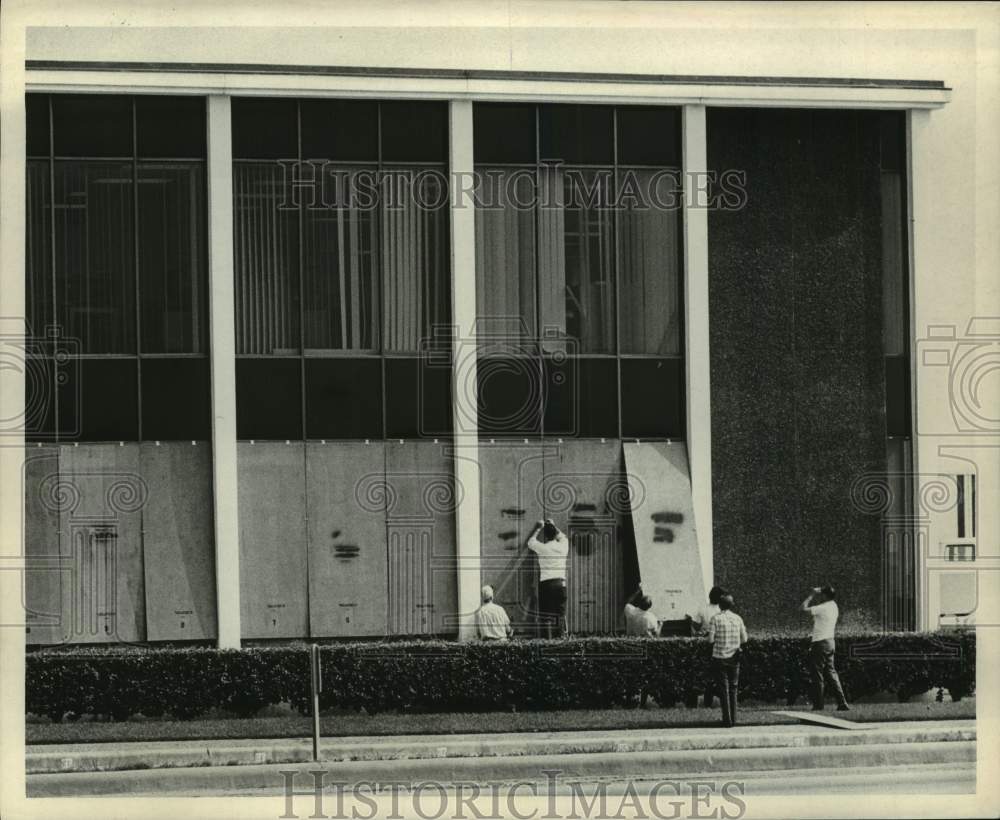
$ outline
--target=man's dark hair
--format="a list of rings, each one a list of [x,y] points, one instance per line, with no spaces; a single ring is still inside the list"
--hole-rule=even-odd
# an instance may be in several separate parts
[[[734,600],[732,595],[725,593],[719,599],[718,605],[722,611],[726,611],[731,610],[734,606]]]
[[[643,595],[637,602],[638,608],[642,610],[647,611],[652,608],[652,602],[651,598],[647,595]]]
[[[710,603],[717,606],[721,597],[727,594],[726,590],[720,586],[713,586],[709,592],[708,598]]]
[[[829,600],[834,600],[836,596],[836,591],[834,587],[828,585],[821,588],[821,591],[825,597]]]
[[[554,540],[558,533],[556,526],[551,522],[546,521],[543,526],[542,531],[543,538],[546,542]]]

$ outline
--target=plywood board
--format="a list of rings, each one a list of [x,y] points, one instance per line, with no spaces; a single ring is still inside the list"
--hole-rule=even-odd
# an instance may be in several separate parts
[[[627,443],[623,444],[626,473],[630,488],[632,519],[639,567],[643,591],[652,598],[654,611],[661,620],[676,620],[699,612],[706,598],[693,511],[690,477],[685,445],[680,443],[653,442]]]
[[[533,634],[537,627],[537,562],[526,546],[526,541],[537,520],[544,518],[543,447],[535,444],[518,444],[499,441],[495,443],[480,442],[478,453],[480,469],[481,517],[481,581],[494,587],[495,601],[505,608],[517,634]]]
[[[865,730],[877,728],[878,724],[857,722],[841,719],[818,710],[816,711],[775,711],[774,714],[795,718],[800,721],[844,730]]]
[[[25,452],[24,475],[24,539],[26,560],[24,605],[25,609],[26,639],[27,644],[61,644],[68,639],[69,620],[62,616],[62,585],[68,564],[62,561],[59,536],[59,462],[57,446],[29,447]]]
[[[308,502],[310,634],[315,637],[346,637],[381,636],[387,633],[387,555],[385,517],[387,486],[385,482],[385,450],[382,442],[331,442],[306,444]]]
[[[274,442],[252,443],[242,442],[237,444],[239,518],[240,524],[240,579],[242,630],[243,638],[303,638],[308,636],[305,475],[304,446],[300,443],[285,444]]]
[[[212,499],[211,448],[207,442],[165,442],[160,444],[145,443],[140,446],[141,471],[148,488],[148,498],[142,512],[147,631],[149,641],[209,639],[216,637],[215,569]]]
[[[140,473],[138,443],[64,445],[60,446],[59,467],[66,503],[60,507],[60,550],[70,561],[69,582],[63,584],[63,610],[69,617],[69,641],[75,643],[140,642],[146,640],[144,577],[142,562],[141,510],[148,497],[147,486]]]
[[[571,634],[610,634],[621,628],[624,591],[621,526],[623,513],[627,513],[624,501],[621,444],[619,440],[577,439],[557,443],[546,455],[544,462],[544,504],[546,513],[570,538],[567,578],[567,627]]]
[[[452,459],[445,452],[445,446],[428,441],[386,442],[386,481],[389,489],[386,522],[388,548],[389,630],[391,634],[454,634],[457,630],[456,547],[455,524],[456,494]]]

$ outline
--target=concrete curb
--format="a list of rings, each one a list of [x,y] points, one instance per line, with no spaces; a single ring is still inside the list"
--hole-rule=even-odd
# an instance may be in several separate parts
[[[485,736],[426,736],[418,738],[332,738],[324,741],[321,748],[322,762],[389,761],[453,758],[484,758],[581,754],[606,754],[674,752],[700,750],[791,748],[974,741],[977,735],[974,721],[954,721],[951,725],[879,726],[857,733],[810,727],[777,731],[760,727],[741,727],[733,729],[609,731]],[[29,748],[26,758],[27,774],[135,769],[302,763],[311,762],[311,743],[307,740],[294,740],[220,741],[150,744],[113,744],[106,748],[83,745]]]
[[[546,789],[550,777],[561,779],[618,779],[651,775],[675,778],[681,773],[705,775],[735,772],[823,768],[849,768],[971,762],[977,758],[975,741],[950,741],[907,744],[896,743],[741,749],[714,749],[606,754],[525,755],[514,757],[478,757],[411,760],[390,760],[183,768],[110,772],[78,772],[27,776],[28,797],[140,793],[185,793],[254,790],[281,793],[289,777],[296,791],[311,792],[317,784],[310,772],[323,769],[325,783],[415,783],[429,780],[441,783],[470,781],[482,783],[528,781]]]

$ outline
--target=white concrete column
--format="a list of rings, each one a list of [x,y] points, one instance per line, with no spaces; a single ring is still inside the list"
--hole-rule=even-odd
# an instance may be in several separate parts
[[[685,194],[683,215],[684,233],[685,352],[686,362],[687,441],[691,478],[695,524],[704,581],[707,589],[713,584],[712,482],[708,255],[707,147],[706,107],[702,105],[684,105],[682,120],[682,145]]]
[[[209,268],[214,524],[218,634],[217,644],[221,648],[239,648],[241,639],[240,614],[240,574],[236,423],[233,232],[232,155],[231,142],[231,107],[229,96],[213,95],[208,97],[208,163]]]
[[[0,190],[0,355],[3,363],[0,367],[0,550],[0,665],[9,684],[0,700],[0,723],[7,738],[24,738],[24,685],[16,683],[23,680],[25,665],[24,553],[23,526],[24,495],[23,478],[25,418],[25,365],[22,340],[25,329],[25,166],[26,132],[24,70],[24,28],[5,14],[5,24],[0,30],[0,161],[4,182]],[[23,756],[17,741],[1,744],[0,757],[4,772],[4,804],[10,815],[29,812],[23,800],[25,786]]]
[[[449,161],[451,177],[451,266],[452,322],[457,337],[452,362],[453,414],[455,452],[457,571],[459,638],[464,641],[476,637],[472,615],[480,604],[481,533],[480,528],[480,483],[478,455],[475,336],[476,302],[475,257],[475,217],[472,185],[473,163],[473,125],[472,102],[468,100],[450,101],[450,148]]]

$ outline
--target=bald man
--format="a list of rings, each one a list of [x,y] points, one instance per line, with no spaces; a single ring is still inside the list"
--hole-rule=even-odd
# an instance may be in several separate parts
[[[482,604],[475,614],[475,620],[478,637],[485,641],[507,641],[512,635],[512,627],[508,616],[504,608],[493,602],[494,591],[491,585],[484,585],[481,591]]]

